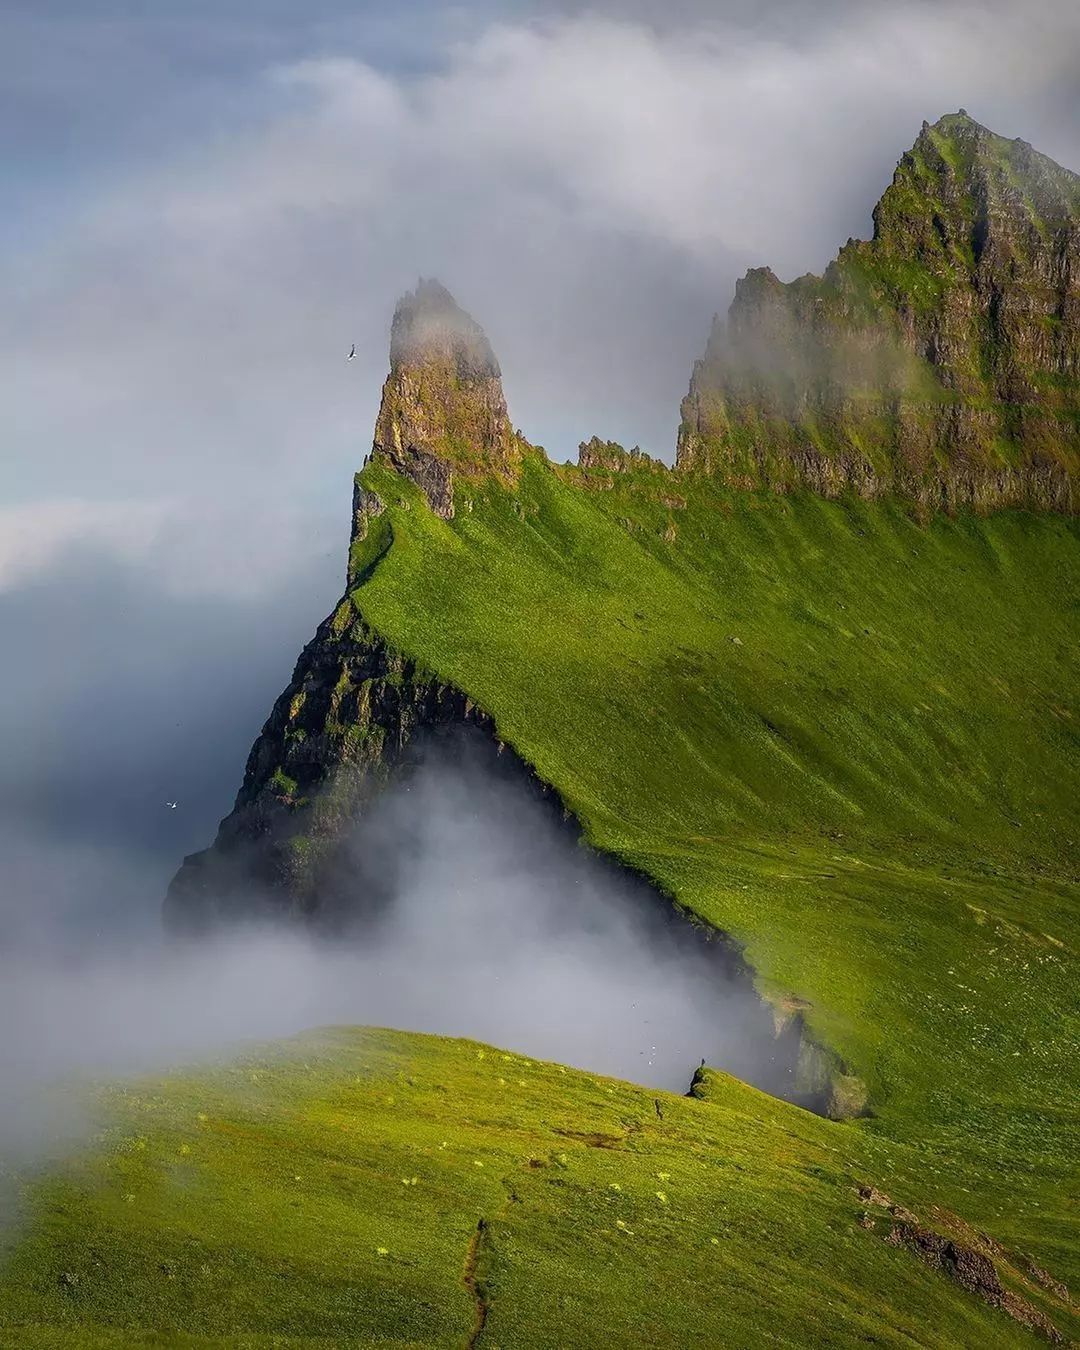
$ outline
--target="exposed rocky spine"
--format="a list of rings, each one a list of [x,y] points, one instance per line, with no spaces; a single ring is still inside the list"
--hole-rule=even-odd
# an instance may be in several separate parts
[[[434,513],[448,520],[454,515],[453,490],[456,475],[468,477],[489,472],[513,478],[521,446],[509,421],[498,362],[482,329],[437,281],[422,280],[415,291],[400,300],[391,327],[390,373],[385,381],[372,452],[422,488]]]
[[[301,654],[290,685],[278,699],[249,756],[241,789],[211,848],[187,858],[169,888],[165,904],[166,920],[174,930],[199,929],[213,922],[276,913],[300,917],[333,911],[334,872],[348,830],[394,775],[406,771],[433,736],[471,726],[494,739],[494,723],[459,690],[430,676],[372,632],[345,598]]]
[[[961,112],[924,128],[876,208],[871,241],[849,241],[822,277],[808,275],[785,285],[767,268],[754,269],[739,283],[726,325],[717,321],[683,404],[677,463],[682,472],[716,474],[734,487],[808,488],[831,496],[849,489],[867,497],[896,493],[929,508],[1020,506],[1075,511],[1080,452],[1080,179],[1020,142],[998,137]]]
[[[585,471],[597,469],[615,473],[626,473],[638,468],[657,469],[663,471],[666,467],[662,462],[655,460],[637,446],[627,450],[616,442],[604,441],[595,436],[579,445],[578,467]]]

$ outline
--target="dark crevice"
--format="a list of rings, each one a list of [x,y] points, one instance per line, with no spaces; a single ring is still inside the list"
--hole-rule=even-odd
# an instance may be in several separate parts
[[[487,1220],[481,1217],[468,1243],[463,1271],[463,1283],[474,1304],[474,1321],[466,1342],[468,1350],[473,1350],[478,1344],[486,1326],[489,1310],[489,1306],[483,1284],[478,1275],[478,1269],[482,1246],[487,1230]]]

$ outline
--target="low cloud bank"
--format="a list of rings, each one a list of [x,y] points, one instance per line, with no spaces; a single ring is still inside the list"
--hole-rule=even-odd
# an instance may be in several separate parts
[[[366,913],[363,877],[377,869],[385,902],[347,937],[331,939],[289,928],[243,929],[176,946],[128,921],[84,922],[78,947],[68,942],[81,888],[106,881],[130,894],[144,879],[118,855],[77,853],[58,840],[23,841],[22,891],[4,902],[5,954],[0,961],[0,1070],[6,1089],[0,1111],[0,1149],[25,1144],[39,1126],[33,1106],[43,1088],[58,1078],[159,1068],[224,1054],[244,1040],[280,1037],[322,1024],[374,1024],[483,1039],[511,1049],[681,1092],[702,1057],[782,1092],[787,1071],[768,1016],[747,984],[727,977],[718,947],[664,916],[661,901],[576,845],[543,805],[467,761],[433,763],[385,795],[356,836],[357,910]]]

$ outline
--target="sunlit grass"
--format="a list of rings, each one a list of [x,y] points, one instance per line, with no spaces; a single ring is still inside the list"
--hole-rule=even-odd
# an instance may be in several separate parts
[[[454,522],[436,520],[410,486],[373,464],[364,476],[387,504],[354,610],[395,646],[469,693],[579,817],[592,841],[648,873],[676,900],[739,939],[766,995],[801,1008],[812,1030],[866,1086],[874,1116],[848,1125],[827,1122],[712,1073],[698,1102],[657,1094],[482,1047],[390,1033],[329,1032],[234,1067],[116,1091],[100,1145],[29,1193],[27,1221],[0,1282],[0,1343],[15,1346],[468,1344],[484,1306],[482,1346],[1006,1345],[1028,1343],[1029,1334],[864,1226],[854,1184],[868,1180],[939,1228],[955,1213],[1064,1278],[1076,1278],[1077,1037],[1078,581],[1076,522],[1014,513],[919,524],[897,505],[729,494],[645,468],[582,491],[576,475],[527,458],[519,487],[461,490]]]
[[[494,713],[501,733],[561,792],[595,841],[648,872],[682,903],[740,939],[765,991],[804,999],[809,1026],[867,1083],[876,1119],[861,1127],[931,1149],[944,1189],[974,1217],[1076,1274],[1075,1242],[1062,1203],[1077,1154],[1077,908],[1080,694],[1074,668],[1080,635],[1080,554],[1075,520],[1013,512],[919,523],[901,505],[734,493],[648,471],[595,477],[593,490],[533,459],[514,494],[492,484],[448,525],[420,507],[412,488],[371,465],[365,477],[387,500],[395,544],[353,600],[368,622]]]
[[[865,1230],[857,1184],[891,1186],[906,1205],[923,1210],[935,1193],[916,1150],[888,1145],[774,1100],[721,1074],[708,1075],[709,1102],[663,1095],[661,1120],[651,1091],[460,1042],[386,1032],[328,1031],[249,1057],[228,1069],[135,1084],[111,1094],[109,1125],[94,1150],[34,1194],[32,1234],[17,1249],[0,1290],[0,1340],[9,1345],[464,1345],[476,1322],[476,1300],[465,1280],[467,1253],[483,1219],[473,1275],[487,1314],[482,1344],[538,1347],[779,1344],[1001,1346],[1024,1343],[1017,1326],[882,1239],[888,1219]],[[510,1072],[511,1095],[496,1083]]]

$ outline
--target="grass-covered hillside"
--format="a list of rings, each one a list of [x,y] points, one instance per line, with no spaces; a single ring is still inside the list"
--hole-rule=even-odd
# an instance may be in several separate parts
[[[798,1008],[874,1114],[842,1123],[824,1120],[709,1070],[689,1100],[615,1083],[488,1048],[393,1033],[327,1032],[217,1070],[120,1088],[107,1095],[104,1130],[84,1154],[30,1187],[0,1278],[0,1346],[465,1346],[1009,1345],[1080,1327],[1058,1280],[1076,1282],[1077,922],[1077,523],[1013,512],[919,523],[900,505],[732,493],[611,452],[625,471],[561,469],[527,453],[517,485],[459,480],[453,519],[436,517],[420,489],[375,460],[360,478],[385,507],[353,551],[358,584],[333,621],[372,632],[471,696],[575,812],[593,842],[647,872],[682,905],[735,936],[777,1008]]]
[[[0,1343],[15,1350],[226,1346],[247,1348],[397,1346],[565,1347],[928,1346],[1010,1346],[1031,1343],[1031,1332],[886,1236],[915,1219],[970,1250],[982,1240],[937,1203],[937,1186],[917,1149],[892,1145],[769,1098],[722,1074],[706,1075],[707,1101],[654,1093],[475,1045],[385,1032],[329,1031],[248,1058],[228,1069],[130,1085],[111,1094],[108,1123],[95,1148],[35,1191],[32,1236],[18,1248],[0,1287]],[[1017,1254],[996,1252],[1002,1295],[1028,1319],[1051,1317],[1068,1332],[1069,1311]],[[912,1213],[897,1220],[887,1202]]]
[[[1017,143],[1007,154],[969,119],[926,129],[890,195],[897,212],[848,255],[956,272],[927,320],[948,398],[929,402],[910,388],[881,424],[891,394],[843,401],[844,447],[838,460],[798,396],[799,420],[741,385],[734,404],[705,398],[709,360],[696,372],[675,470],[593,441],[575,467],[555,466],[511,430],[497,365],[474,322],[436,285],[405,298],[397,320],[374,453],[357,479],[348,592],[299,660],[248,761],[236,806],[210,848],[186,861],[169,892],[170,921],[237,917],[236,899],[313,917],[356,814],[436,728],[471,726],[508,743],[578,820],[589,842],[648,876],[676,904],[739,943],[778,1020],[801,1017],[831,1070],[838,1122],[772,1099],[714,1071],[692,1101],[526,1061],[506,1052],[391,1033],[327,1032],[234,1068],[171,1078],[111,1095],[104,1135],[85,1155],[27,1192],[27,1211],[0,1279],[0,1341],[11,1345],[988,1346],[1080,1331],[1063,1282],[1080,1280],[1080,522],[1071,511],[1078,449],[1070,393],[1043,397],[1039,379],[1068,368],[1078,333],[1069,250],[1072,177],[1059,178]],[[1010,211],[992,213],[970,259],[914,229],[934,208],[922,169],[955,207],[944,243],[958,247],[968,221],[964,182]],[[733,427],[740,453],[800,470],[773,478],[733,472]],[[1015,284],[993,311],[992,343],[976,311],[1006,272]],[[978,344],[949,349],[950,313],[973,316]],[[992,407],[969,380],[974,350]]]
[[[1077,1159],[1077,861],[1080,699],[1074,667],[1080,626],[1080,555],[1075,520],[1017,513],[916,522],[902,506],[732,493],[646,466],[622,473],[554,469],[535,456],[513,491],[491,482],[463,497],[452,523],[434,518],[419,492],[373,462],[362,478],[388,505],[366,545],[375,553],[393,543],[349,603],[385,637],[470,694],[496,718],[500,733],[559,790],[594,842],[642,868],[682,904],[739,939],[765,993],[806,1003],[809,1027],[866,1085],[874,1118],[852,1128],[921,1145],[928,1175],[975,1221],[1076,1275],[1075,1231],[1065,1206]]]

